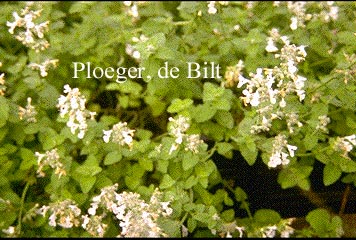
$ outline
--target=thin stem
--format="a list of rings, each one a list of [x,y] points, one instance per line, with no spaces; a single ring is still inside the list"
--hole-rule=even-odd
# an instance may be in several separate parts
[[[30,185],[30,184],[31,183],[27,182],[24,189],[22,193],[21,199],[21,203],[19,212],[18,217],[18,222],[17,229],[18,233],[21,233],[22,216],[23,208],[24,210],[24,205],[26,194]]]
[[[181,220],[180,223],[180,225],[184,225],[183,224],[188,216],[189,214],[187,211]]]
[[[189,20],[190,21],[184,21],[172,22],[173,25],[178,26],[187,25],[193,22]]]
[[[330,148],[329,147],[328,145],[327,147],[325,147],[318,151],[308,153],[304,153],[296,154],[297,157],[303,157],[312,156],[316,154],[316,153],[320,153],[325,151]]]
[[[251,219],[252,221],[253,217],[248,205],[244,199],[241,203],[243,209],[245,209],[248,215],[249,219]],[[223,184],[227,189],[233,193],[234,193],[236,199],[237,199],[234,189],[230,186],[226,180],[223,180]]]
[[[208,150],[209,154],[204,160],[205,161],[209,159],[215,152],[217,148],[216,142],[215,144],[209,151]]]
[[[345,209],[349,194],[350,194],[351,188],[349,183],[346,187],[346,188],[343,195],[340,209],[339,213],[340,217],[343,213],[344,214]]]

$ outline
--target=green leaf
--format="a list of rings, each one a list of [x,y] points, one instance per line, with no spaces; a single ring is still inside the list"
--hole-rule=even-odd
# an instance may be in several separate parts
[[[39,132],[39,139],[43,146],[43,149],[46,150],[50,150],[54,148],[60,142],[57,142],[59,138],[58,134],[57,133],[54,129],[50,128],[45,128]]]
[[[245,141],[239,148],[242,155],[249,165],[252,166],[255,162],[257,158],[258,153],[257,148],[255,143],[251,137],[246,136]]]
[[[204,122],[212,118],[215,114],[217,110],[209,105],[207,104],[201,104],[196,106],[191,109],[191,116],[198,122]]]
[[[96,157],[90,154],[84,163],[84,164],[79,166],[75,169],[75,173],[85,176],[94,176],[102,171],[102,168],[98,166],[98,163]]]
[[[228,209],[230,210],[226,210],[221,213],[221,218],[228,222],[232,222],[234,220],[235,216],[235,211],[232,209]]]
[[[153,161],[150,159],[146,158],[143,158],[139,159],[139,164],[144,170],[148,171],[152,171],[153,169]]]
[[[196,220],[193,218],[188,218],[187,225],[188,231],[191,233],[194,231],[197,225],[197,220]]]
[[[191,158],[185,157],[183,158],[182,163],[183,170],[186,171],[192,168],[199,162],[199,158],[196,156],[195,155],[191,155]]]
[[[193,104],[193,100],[191,99],[183,99],[185,100],[178,99],[174,99],[171,104],[167,109],[167,112],[172,113],[177,113],[185,109],[186,109]]]
[[[91,190],[94,185],[96,181],[96,176],[81,176],[76,179],[79,181],[79,182],[81,189],[83,193],[87,193]]]
[[[122,155],[118,151],[114,151],[109,153],[108,153],[105,158],[104,161],[104,165],[111,165],[115,163],[120,161],[122,159]]]
[[[198,183],[198,179],[193,175],[192,175],[185,181],[184,185],[184,189],[189,189],[191,188]]]
[[[75,172],[79,174],[81,174],[85,176],[94,176],[103,170],[102,169],[102,168],[98,166],[93,166],[83,165],[76,168]]]
[[[340,168],[331,163],[327,164],[326,164],[323,171],[323,181],[325,186],[328,186],[334,183],[339,179],[342,174],[342,172]]]
[[[234,191],[235,199],[240,202],[246,201],[248,197],[247,196],[246,192],[240,187],[236,187],[236,189]]]
[[[204,103],[215,100],[216,99],[223,95],[224,91],[224,88],[222,88],[216,85],[209,82],[205,82],[207,83],[204,83],[203,92],[203,101]]]
[[[162,179],[160,186],[161,189],[165,189],[170,187],[174,185],[175,184],[175,180],[171,178],[168,174],[165,174]]]
[[[159,98],[155,96],[146,96],[144,99],[147,104],[151,107],[153,117],[154,116],[158,116],[165,110],[166,106],[165,102],[164,102]]]
[[[232,158],[232,154],[233,146],[229,143],[224,142],[220,142],[216,144],[217,148],[217,151],[219,154],[231,159]]]
[[[254,215],[254,220],[260,224],[261,224],[261,226],[277,224],[281,219],[279,213],[274,210],[270,209],[260,209],[256,211]]]
[[[306,220],[317,233],[321,235],[327,233],[328,231],[328,227],[330,220],[330,216],[327,210],[318,208],[320,209],[316,209],[308,213],[306,217]]]
[[[0,96],[0,107],[1,105],[0,110],[0,128],[4,126],[6,123],[9,116],[9,108],[6,98],[2,96]]]
[[[216,119],[217,123],[229,129],[232,129],[234,125],[234,120],[231,113],[229,112],[218,110],[214,117]]]
[[[317,145],[318,141],[318,137],[315,135],[311,134],[307,134],[304,138],[303,140],[305,148],[307,149],[305,150],[311,150]]]
[[[21,162],[20,169],[22,170],[26,170],[30,168],[35,165],[36,165],[37,161],[37,160],[33,152],[30,150],[26,148],[21,148],[20,151],[21,158],[24,160]]]

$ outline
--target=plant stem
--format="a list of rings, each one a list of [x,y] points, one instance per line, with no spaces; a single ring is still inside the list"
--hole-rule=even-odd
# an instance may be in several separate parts
[[[242,208],[245,209],[248,215],[249,219],[251,219],[252,221],[253,217],[252,214],[250,210],[246,201],[244,200],[242,201],[241,202]],[[234,193],[236,199],[238,198],[236,197],[234,189],[230,186],[226,180],[223,180],[223,184],[227,189],[233,193]]]
[[[20,211],[19,209],[18,220],[17,229],[18,233],[21,233],[22,215],[23,210],[24,206],[24,203],[26,195],[27,192],[30,185],[29,181],[28,183],[27,181],[24,189],[22,193],[21,200]]]
[[[208,160],[215,152],[217,148],[216,142],[215,145],[207,152],[209,152],[208,156],[204,159],[204,161]]]

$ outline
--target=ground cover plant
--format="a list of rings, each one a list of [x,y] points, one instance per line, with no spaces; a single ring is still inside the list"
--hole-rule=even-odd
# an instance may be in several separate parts
[[[314,190],[309,178],[318,162],[323,166],[322,184],[327,187],[339,182],[348,184],[350,191],[354,191],[356,182],[356,74],[356,2],[282,2],[237,2],[229,1],[187,2],[134,1],[116,2],[60,2],[0,2],[0,189],[0,237],[343,237],[352,232],[340,214],[318,206],[304,216],[307,224],[299,229],[293,225],[295,218],[285,218],[276,209],[264,208],[252,211],[248,202],[257,196],[248,195],[238,182],[231,184],[213,159],[221,157],[230,161],[246,161],[250,167],[259,162],[278,174],[277,181],[281,189],[299,188],[306,192]],[[243,158],[236,158],[238,152]]]

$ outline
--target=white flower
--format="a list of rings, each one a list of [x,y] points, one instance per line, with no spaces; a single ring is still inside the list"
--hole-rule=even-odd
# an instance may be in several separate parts
[[[272,37],[268,37],[268,40],[267,45],[265,49],[267,52],[277,52],[278,50],[278,48],[276,47]]]
[[[14,34],[15,28],[19,28],[17,35],[14,37],[18,40],[21,41],[24,45],[33,49],[37,52],[45,49],[49,47],[49,44],[47,40],[43,39],[44,35],[44,32],[48,31],[48,27],[49,21],[44,22],[36,25],[33,21],[40,16],[41,10],[34,11],[30,9],[34,2],[28,2],[26,7],[22,11],[19,17],[17,12],[12,13],[14,18],[15,18],[14,22],[7,22],[6,24],[9,28],[9,33]]]
[[[298,21],[297,17],[292,17],[291,20],[290,28],[293,30],[296,30],[298,27]]]
[[[103,130],[104,135],[103,138],[104,142],[108,143],[111,139],[112,142],[117,143],[122,146],[127,145],[128,145],[130,149],[132,148],[133,144],[133,138],[135,130],[129,129],[126,122],[120,122],[116,124],[115,124],[111,130]]]
[[[92,119],[95,114],[97,113],[88,111],[85,106],[86,99],[82,96],[78,88],[71,89],[69,85],[65,84],[63,92],[67,94],[67,96],[62,95],[58,98],[58,102],[57,107],[60,112],[60,116],[63,118],[67,116],[69,118],[66,125],[70,128],[74,135],[79,128],[78,137],[80,139],[84,138],[85,133],[87,130],[87,118]]]
[[[50,166],[51,168],[55,169],[55,174],[58,174],[60,178],[62,175],[66,175],[66,171],[64,168],[63,164],[60,160],[60,157],[58,153],[56,148],[50,151],[46,151],[45,155],[38,152],[35,152],[35,156],[37,157],[38,170],[37,171],[38,177],[44,177],[45,173],[43,172],[43,168],[46,166]]]
[[[108,143],[110,140],[111,135],[113,130],[103,130],[104,135],[103,138],[104,142]]]
[[[31,97],[28,97],[27,100],[27,104],[25,108],[19,106],[19,117],[21,120],[23,119],[27,121],[28,122],[37,122],[36,116],[37,114],[37,112],[35,108],[31,103],[32,101]]]
[[[278,166],[279,165],[285,165],[289,164],[290,160],[288,158],[289,156],[294,157],[294,153],[297,149],[297,147],[292,145],[289,145],[287,142],[286,136],[280,134],[275,137],[273,144],[272,154],[269,160],[268,165],[269,167],[274,168]],[[284,150],[287,149],[288,153]]]

